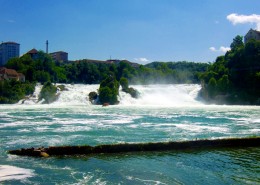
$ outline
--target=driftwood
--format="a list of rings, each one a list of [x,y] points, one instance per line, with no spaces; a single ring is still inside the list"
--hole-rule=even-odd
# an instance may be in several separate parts
[[[136,152],[159,151],[174,151],[189,150],[218,148],[222,148],[229,147],[227,148],[244,147],[260,147],[260,137],[251,137],[249,138],[232,138],[209,140],[194,140],[190,141],[168,142],[149,143],[117,144],[113,144],[93,146],[87,146],[89,145],[81,146],[53,146],[45,148],[46,147],[36,148],[29,148],[25,149],[13,150],[7,151],[11,154],[19,155],[23,156],[46,157],[53,156],[76,155],[83,155],[100,154],[117,153]]]

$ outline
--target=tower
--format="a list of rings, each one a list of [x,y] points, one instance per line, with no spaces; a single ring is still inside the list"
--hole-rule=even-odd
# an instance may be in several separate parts
[[[1,66],[5,65],[8,61],[10,59],[15,57],[19,57],[20,51],[20,44],[13,42],[2,42],[0,45],[0,66]]]
[[[46,40],[46,52],[48,55],[48,40]]]

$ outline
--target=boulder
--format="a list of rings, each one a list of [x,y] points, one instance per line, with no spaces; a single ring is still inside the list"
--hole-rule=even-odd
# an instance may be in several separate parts
[[[95,92],[93,91],[88,94],[89,100],[93,105],[94,103],[97,99],[98,98],[98,94]]]

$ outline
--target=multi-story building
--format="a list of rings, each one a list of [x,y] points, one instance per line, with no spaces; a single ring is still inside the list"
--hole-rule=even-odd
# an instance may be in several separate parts
[[[15,57],[19,57],[20,51],[20,44],[13,42],[2,42],[0,45],[0,66],[1,66],[5,65],[8,61],[10,59]]]
[[[60,62],[68,62],[68,53],[63,51],[60,51],[51,53],[50,54],[53,60]]]
[[[250,29],[246,35],[244,37],[244,41],[246,44],[249,40],[253,39],[258,40],[260,40],[260,31],[255,30],[251,29]]]

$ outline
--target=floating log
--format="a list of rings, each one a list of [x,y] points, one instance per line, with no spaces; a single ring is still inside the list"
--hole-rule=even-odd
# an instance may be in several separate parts
[[[228,148],[241,147],[260,147],[260,137],[251,137],[249,138],[228,138],[224,139],[204,140],[181,141],[177,142],[169,142],[147,143],[136,143],[130,144],[126,143],[122,144],[112,144],[93,146],[87,146],[89,145],[81,146],[53,146],[45,148],[44,147],[38,148],[29,148],[25,149],[13,150],[7,151],[11,154],[19,155],[23,156],[44,157],[54,156],[75,155],[79,155],[102,154],[115,153],[138,152],[161,151],[174,151],[203,149],[219,148],[223,148],[228,147]]]

